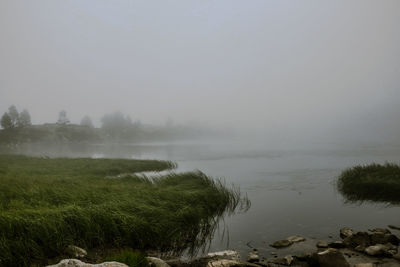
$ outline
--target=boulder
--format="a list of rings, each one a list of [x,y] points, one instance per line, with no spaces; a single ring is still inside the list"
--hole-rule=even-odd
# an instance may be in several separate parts
[[[269,245],[276,248],[280,248],[287,247],[293,244],[293,242],[286,239],[282,239],[284,240],[280,240],[273,242],[275,243],[273,243]]]
[[[339,266],[344,267],[350,267],[349,263],[346,260],[342,253],[338,250],[333,248],[330,248],[322,252],[317,253],[317,255],[316,255],[318,263],[320,267],[335,267]]]
[[[148,259],[149,265],[151,267],[170,267],[170,265],[166,263],[166,262],[159,258],[153,257],[146,257],[147,261]]]
[[[328,244],[326,241],[321,241],[317,242],[316,246],[319,248],[328,248],[329,245]]]
[[[355,264],[354,267],[373,267],[377,266],[373,263],[357,263],[359,264]]]
[[[65,253],[70,256],[74,258],[83,258],[87,256],[87,251],[79,247],[73,245],[69,245],[65,250]]]
[[[130,267],[127,265],[122,263],[111,261],[113,262],[106,262],[98,264],[91,264],[83,262],[77,259],[63,259],[65,260],[61,260],[58,264],[53,265],[49,265],[46,267]]]
[[[341,228],[340,231],[340,237],[344,239],[345,238],[350,236],[354,234],[353,230],[347,227],[343,227],[345,228]]]

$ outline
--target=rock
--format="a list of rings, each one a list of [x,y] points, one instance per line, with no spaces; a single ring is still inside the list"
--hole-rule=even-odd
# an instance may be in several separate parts
[[[277,248],[280,248],[287,247],[293,244],[293,242],[286,239],[282,239],[284,240],[280,240],[276,241],[272,244],[270,246]]]
[[[400,230],[400,226],[390,225],[387,226],[391,229],[397,230]]]
[[[65,253],[70,256],[74,258],[83,258],[87,256],[87,252],[83,249],[79,247],[72,245],[70,245],[65,249]]]
[[[303,237],[296,235],[292,236],[291,236],[287,238],[287,240],[293,243],[305,241],[306,239]]]
[[[159,258],[153,257],[146,257],[147,261],[148,260],[150,267],[170,267],[170,265],[166,263],[166,262]]]
[[[332,248],[330,248],[322,252],[317,253],[317,257],[318,263],[320,267],[335,267],[339,266],[344,267],[350,267],[349,263],[346,260],[342,253],[336,249]]]
[[[236,266],[241,263],[235,260],[221,259],[223,260],[219,260],[213,261],[208,262],[207,267],[231,267]]]
[[[350,236],[354,234],[353,230],[347,227],[343,227],[345,228],[341,228],[340,231],[340,237],[344,239],[345,238]]]
[[[213,258],[224,259],[236,260],[238,261],[240,257],[238,252],[233,250],[224,250],[226,251],[222,251],[210,253],[207,254],[207,257]]]
[[[58,264],[53,265],[49,265],[46,267],[130,267],[127,265],[122,263],[116,262],[106,262],[98,264],[91,264],[85,263],[77,259],[63,259],[65,260],[61,260]]]
[[[358,232],[356,233],[351,235],[347,237],[343,240],[343,242],[346,246],[347,247],[354,248],[360,245],[366,247],[370,246],[371,244],[370,235],[366,232]]]
[[[252,250],[254,251],[249,252],[248,256],[247,261],[251,263],[258,262],[259,262],[260,259],[259,258],[258,252],[256,250]]]
[[[293,262],[294,258],[290,255],[288,255],[284,257],[274,258],[267,259],[267,263],[269,263],[288,266]]]
[[[320,241],[315,245],[319,248],[328,248],[328,243],[325,241]]]
[[[378,244],[371,246],[370,246],[365,249],[365,253],[371,256],[383,256],[381,255],[391,256],[395,255],[397,252],[397,247],[391,244],[392,243],[388,243],[386,244]]]
[[[231,260],[224,259],[220,260],[212,261],[208,262],[207,267],[260,267],[260,265],[255,264],[247,262],[242,262],[234,260]]]
[[[354,267],[373,267],[377,266],[373,263],[357,263],[359,264],[355,264]]]
[[[375,228],[371,230],[368,231],[375,233],[391,234],[391,233],[388,229],[384,228]]]
[[[332,248],[343,248],[345,247],[345,243],[344,245],[343,241],[335,241],[328,244],[328,246]]]
[[[380,244],[391,243],[395,245],[398,245],[399,243],[399,239],[394,235],[389,232],[390,233],[378,232],[374,232],[370,234],[371,245]]]

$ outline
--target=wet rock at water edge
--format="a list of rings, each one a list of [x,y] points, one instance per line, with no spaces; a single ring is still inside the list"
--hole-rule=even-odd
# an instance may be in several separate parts
[[[345,238],[350,236],[354,234],[354,231],[351,229],[347,227],[344,227],[340,229],[340,237],[344,239]]]
[[[377,244],[381,244],[390,243],[396,245],[396,246],[399,245],[399,239],[394,235],[389,232],[379,232],[375,231],[377,232],[372,232],[370,235],[370,240],[372,245]]]
[[[253,251],[249,252],[248,256],[247,261],[251,263],[258,262],[259,262],[260,258],[259,257],[258,252],[255,248]]]
[[[130,267],[127,265],[122,263],[116,262],[106,262],[98,264],[89,264],[81,261],[77,259],[63,259],[65,260],[61,260],[58,264],[53,265],[49,265],[46,267]]]
[[[73,245],[69,245],[65,250],[65,253],[70,256],[74,258],[83,258],[87,256],[87,251],[79,247]]]
[[[170,267],[170,265],[166,263],[166,262],[159,258],[153,257],[146,257],[147,261],[148,259],[149,265],[151,267]]]
[[[327,249],[327,250],[317,253],[316,256],[319,266],[324,267],[335,267],[339,266],[344,267],[350,267],[349,263],[346,260],[342,253],[339,250],[332,248]]]
[[[317,242],[316,246],[319,248],[328,248],[329,245],[328,244],[326,241],[321,241]]]
[[[346,246],[347,247],[354,248],[361,245],[361,246],[366,247],[370,246],[371,244],[370,235],[366,232],[358,232],[356,233],[351,235],[347,237],[343,240],[343,242]]]
[[[287,247],[293,244],[294,243],[286,239],[282,239],[282,240],[275,241],[274,243],[270,244],[270,246],[277,248],[282,248]]]
[[[389,243],[385,244],[378,244],[371,246],[370,246],[365,249],[365,253],[371,256],[392,256],[396,254],[397,252],[397,247]]]
[[[233,250],[227,250],[223,251],[209,253],[208,252],[207,257],[212,258],[225,259],[234,260],[238,261],[240,257],[238,252]]]
[[[400,226],[390,225],[387,226],[391,229],[397,230],[400,230]]]
[[[282,248],[287,247],[293,244],[294,243],[301,242],[307,240],[303,237],[298,235],[293,235],[295,236],[291,236],[285,239],[279,240],[273,243],[269,245],[276,248]]]
[[[305,241],[306,239],[304,237],[297,235],[293,235],[295,236],[291,236],[287,238],[287,240],[293,243]]]
[[[279,265],[290,266],[294,260],[294,258],[290,255],[288,255],[284,257],[272,258],[266,260],[267,264],[267,266],[271,266],[273,264]]]

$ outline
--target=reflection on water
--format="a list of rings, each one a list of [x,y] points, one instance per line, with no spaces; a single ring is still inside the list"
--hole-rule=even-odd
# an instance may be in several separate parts
[[[373,203],[364,203],[360,204],[346,203],[341,194],[336,191],[335,183],[337,177],[343,169],[359,164],[394,162],[398,162],[400,157],[400,149],[314,150],[270,150],[257,147],[250,148],[231,145],[177,144],[157,144],[123,145],[113,145],[61,145],[54,147],[32,145],[15,149],[18,153],[27,152],[34,155],[125,158],[154,159],[172,160],[178,163],[178,171],[189,171],[198,169],[211,176],[224,178],[228,184],[234,184],[240,186],[242,192],[246,192],[252,203],[252,207],[248,212],[225,217],[222,221],[211,244],[211,250],[220,250],[230,248],[245,253],[250,250],[248,243],[259,249],[261,255],[269,257],[272,250],[268,244],[294,234],[299,234],[309,238],[329,240],[329,235],[338,238],[338,228],[345,226],[352,227],[360,230],[377,227],[385,227],[389,224],[400,224],[400,207]],[[292,253],[297,248],[293,246],[280,253]],[[229,245],[226,239],[229,235]],[[226,229],[230,230],[228,235]],[[220,238],[224,235],[225,239]]]

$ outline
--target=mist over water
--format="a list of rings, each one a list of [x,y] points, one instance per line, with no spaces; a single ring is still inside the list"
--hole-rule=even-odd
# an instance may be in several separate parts
[[[98,127],[103,115],[118,110],[144,123],[163,124],[170,118],[177,124],[192,124],[217,128],[249,136],[263,136],[265,141],[298,143],[327,142],[398,142],[399,128],[397,119],[400,114],[397,102],[400,97],[400,36],[398,28],[400,21],[400,5],[398,1],[337,1],[330,3],[315,1],[284,2],[262,1],[204,1],[200,3],[174,0],[159,2],[88,0],[67,2],[46,0],[38,2],[5,0],[0,3],[0,112],[4,113],[11,104],[30,110],[33,123],[56,122],[59,110],[66,110],[71,122],[78,123],[84,115],[89,115]]]

